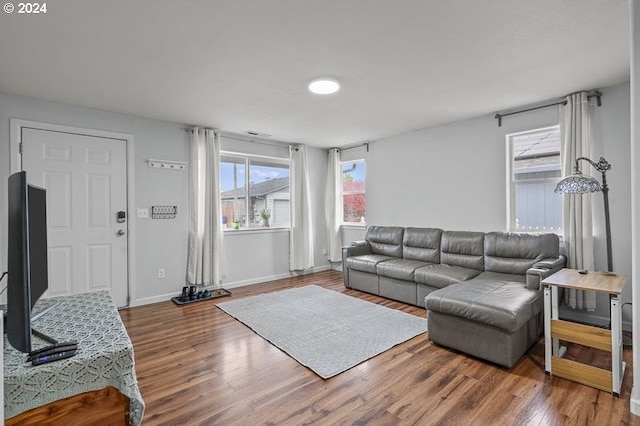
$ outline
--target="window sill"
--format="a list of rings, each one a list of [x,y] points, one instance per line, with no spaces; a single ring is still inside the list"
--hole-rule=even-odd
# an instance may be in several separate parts
[[[246,235],[251,234],[272,233],[289,232],[291,228],[285,227],[273,227],[271,228],[254,228],[232,229],[225,229],[224,232],[225,236],[232,235]]]
[[[521,233],[539,234],[542,233],[554,233],[561,237],[562,239],[563,234],[563,230],[543,229],[512,229],[508,232]]]
[[[343,223],[342,225],[341,223],[341,228],[346,229],[360,229],[365,228],[368,226],[366,224],[356,223]]]

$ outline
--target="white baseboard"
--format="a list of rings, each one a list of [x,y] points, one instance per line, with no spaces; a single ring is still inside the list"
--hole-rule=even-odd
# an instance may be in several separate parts
[[[325,266],[315,267],[309,270],[301,271],[290,272],[269,276],[261,277],[250,279],[238,281],[227,282],[223,282],[222,287],[227,289],[262,283],[296,276],[305,275],[318,272],[326,271],[331,269],[331,265],[323,265]]]
[[[228,282],[223,282],[222,287],[228,289],[251,285],[302,275],[330,270],[332,265],[323,265],[325,266],[315,267],[309,270],[297,272],[290,272],[269,276],[261,277],[238,281]],[[129,307],[143,306],[144,305],[166,301],[180,294],[180,290],[176,292],[160,295],[137,299],[130,302]]]
[[[172,293],[160,295],[137,299],[130,301],[128,308],[129,307],[133,307],[146,305],[154,303],[163,302],[169,300],[173,297],[178,296],[181,292]]]
[[[640,386],[639,384],[634,383],[631,394],[630,405],[630,409],[631,413],[637,416],[640,416],[640,399],[633,397],[637,394],[636,391],[636,386]]]

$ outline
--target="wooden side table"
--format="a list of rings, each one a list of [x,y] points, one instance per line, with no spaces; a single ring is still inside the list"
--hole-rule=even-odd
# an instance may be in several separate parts
[[[568,379],[612,393],[619,397],[625,367],[622,348],[622,317],[619,296],[623,289],[627,279],[625,275],[590,271],[583,275],[572,269],[563,269],[541,281],[544,288],[545,359],[545,371],[550,374]],[[610,302],[611,330],[560,320],[558,314],[558,288],[595,291],[609,294]],[[612,367],[611,371],[563,358],[563,349],[559,345],[559,339],[581,345],[611,352],[612,360]]]

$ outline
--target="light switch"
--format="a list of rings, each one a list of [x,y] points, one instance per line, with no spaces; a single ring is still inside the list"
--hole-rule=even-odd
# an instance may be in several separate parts
[[[137,211],[137,217],[142,219],[143,218],[149,218],[149,209],[145,208],[139,208]]]

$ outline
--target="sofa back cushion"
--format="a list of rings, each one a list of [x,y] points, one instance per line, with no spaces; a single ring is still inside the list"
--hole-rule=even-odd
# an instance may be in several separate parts
[[[485,270],[488,271],[513,274],[526,274],[526,271],[535,263],[543,259],[550,258],[557,258],[559,255],[559,237],[555,234],[548,233],[544,234],[515,233],[501,232],[490,232],[485,235],[484,245],[485,257]]]
[[[444,231],[442,234],[440,263],[455,266],[459,266],[479,270],[483,270],[484,260],[484,238],[485,234],[481,232],[457,231]]]
[[[442,230],[435,228],[406,228],[404,232],[403,243],[403,258],[408,259],[419,260],[434,263],[440,263],[440,250]]]
[[[366,239],[370,245],[372,254],[379,254],[396,257],[402,257],[402,245],[404,230],[402,227],[380,226],[371,226],[367,228]]]

